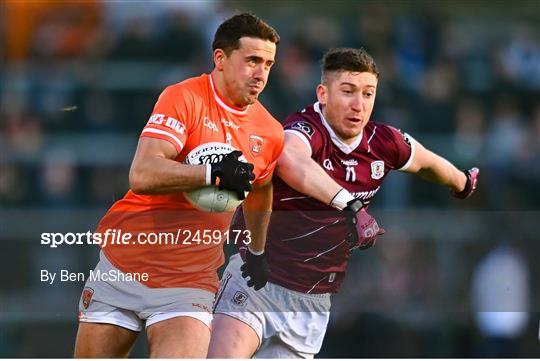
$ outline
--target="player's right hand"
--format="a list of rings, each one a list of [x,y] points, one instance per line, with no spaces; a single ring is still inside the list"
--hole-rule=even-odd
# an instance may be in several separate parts
[[[245,254],[245,263],[241,267],[242,277],[245,278],[249,277],[249,280],[247,282],[248,287],[254,287],[255,290],[259,290],[265,286],[268,280],[270,273],[270,268],[264,253],[257,255],[253,254],[248,247]]]
[[[236,150],[226,155],[220,162],[211,164],[211,183],[217,186],[221,190],[225,189],[237,193],[239,199],[241,200],[245,199],[245,192],[250,192],[252,189],[251,181],[255,180],[254,168],[253,164],[240,161],[239,158],[243,153],[240,151]]]
[[[452,192],[453,196],[460,199],[465,199],[471,196],[477,187],[477,183],[479,174],[479,169],[476,167],[471,168],[471,169],[463,171],[467,178],[466,184],[464,189],[460,192]]]
[[[360,249],[361,250],[366,250],[374,245],[378,236],[384,234],[385,230],[381,227],[378,224],[374,217],[373,217],[363,209],[363,205],[361,201],[357,199],[355,199],[348,202],[347,207],[343,209],[343,212],[347,212],[347,219],[349,223],[349,227],[351,232],[347,240],[348,240],[350,250]]]

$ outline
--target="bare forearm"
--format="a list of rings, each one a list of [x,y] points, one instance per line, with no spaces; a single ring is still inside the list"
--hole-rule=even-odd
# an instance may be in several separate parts
[[[278,163],[277,174],[281,178],[290,186],[297,191],[316,199],[326,204],[330,203],[335,195],[342,187],[338,184],[314,161],[310,158],[300,158],[295,156],[294,152],[284,152],[280,158]]]
[[[429,165],[418,170],[417,174],[423,179],[446,186],[457,192],[462,191],[465,187],[466,181],[466,177],[464,173],[447,160],[433,153],[433,161],[430,162]]]
[[[130,187],[135,193],[142,194],[164,194],[178,192],[187,191],[202,187],[206,184],[206,166],[185,165],[169,159],[156,156],[133,164],[130,173]]]
[[[272,208],[272,185],[270,183],[259,189],[256,189],[250,193],[243,205],[244,215],[247,230],[250,232],[251,241],[249,247],[254,253],[262,252],[264,249],[266,241],[266,236]]]

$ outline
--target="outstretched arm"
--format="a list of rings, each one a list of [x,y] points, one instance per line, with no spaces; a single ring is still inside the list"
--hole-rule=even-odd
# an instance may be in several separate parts
[[[476,167],[466,171],[460,170],[447,160],[427,149],[416,140],[411,139],[414,144],[415,151],[410,165],[404,172],[416,174],[426,180],[449,187],[458,198],[466,198],[475,190],[478,171]]]

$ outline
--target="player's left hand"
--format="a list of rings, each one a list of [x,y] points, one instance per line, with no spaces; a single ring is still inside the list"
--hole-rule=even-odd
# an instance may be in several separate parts
[[[362,208],[362,202],[356,199],[349,202],[347,206],[343,211],[352,213],[348,217],[349,225],[351,229],[351,233],[348,240],[350,250],[357,250],[355,249],[365,250],[373,246],[376,241],[378,236],[384,234],[385,230],[379,226],[375,218]]]
[[[479,174],[479,169],[476,167],[470,168],[472,169],[462,171],[466,174],[467,179],[465,187],[461,192],[457,192],[453,191],[452,194],[455,197],[461,199],[465,199],[472,195],[476,188]]]
[[[259,290],[265,286],[268,280],[270,273],[270,268],[266,258],[265,254],[256,255],[252,253],[248,247],[245,254],[245,263],[241,267],[242,277],[245,278],[249,277],[250,278],[247,282],[248,287],[254,287],[255,290]]]

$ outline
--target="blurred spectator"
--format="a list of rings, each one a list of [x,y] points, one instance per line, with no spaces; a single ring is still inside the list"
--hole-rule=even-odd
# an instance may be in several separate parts
[[[116,103],[111,95],[103,92],[90,92],[84,97],[82,105],[82,114],[89,128],[95,130],[116,130],[118,127],[118,122],[115,122],[114,118]]]
[[[525,131],[522,125],[521,113],[514,99],[506,96],[497,99],[495,104],[491,122],[486,135],[486,165],[489,167],[486,173],[491,180],[486,186],[488,186],[492,206],[496,207],[504,204],[506,208],[520,204],[521,198],[516,194],[518,190],[509,186],[512,180],[515,176],[517,161],[525,138]]]
[[[481,102],[475,98],[463,98],[457,104],[455,120],[455,134],[453,138],[454,147],[454,151],[456,155],[456,161],[458,165],[475,164],[482,162],[486,116],[485,110]]]
[[[86,8],[78,6],[66,4],[60,9],[48,9],[38,21],[30,42],[30,52],[32,56],[42,61],[53,60],[61,60],[79,57],[87,53],[88,49],[96,42],[97,29],[96,13],[88,12]]]
[[[280,107],[276,107],[276,115],[282,122],[290,114],[295,104],[299,108],[316,101],[316,95],[314,91],[315,86],[320,82],[320,79],[314,78],[313,74],[319,71],[316,63],[312,62],[304,43],[294,43],[290,44],[285,44],[280,48],[279,53],[280,60],[276,65],[275,73],[273,77],[278,88],[270,92],[273,99],[277,100],[277,104],[285,104],[286,108]]]
[[[394,47],[396,66],[403,85],[407,90],[419,91],[422,83],[424,75],[429,64],[430,57],[429,53],[431,41],[430,37],[435,36],[429,27],[427,18],[411,14],[405,14],[395,18],[394,29]]]
[[[55,149],[45,154],[41,171],[40,184],[42,188],[44,204],[50,206],[65,206],[73,204],[76,199],[76,194],[74,193],[76,186],[76,159],[71,151],[64,149]]]
[[[418,102],[419,107],[418,112],[422,127],[422,131],[434,133],[448,133],[451,129],[454,107],[453,98],[457,90],[459,78],[455,63],[449,59],[438,59],[433,65],[423,73],[423,78],[420,85],[421,97],[422,101]]]
[[[309,58],[314,59],[320,59],[326,50],[331,47],[336,47],[343,46],[344,36],[342,28],[335,18],[327,16],[312,16],[303,18],[301,22],[295,22],[291,24],[292,37],[298,40],[303,44]]]
[[[43,143],[44,136],[42,126],[42,122],[39,118],[27,111],[20,113],[13,113],[4,115],[6,122],[1,130],[10,149],[5,149],[6,152],[9,151],[17,154],[32,155],[40,149]]]
[[[506,45],[499,52],[500,71],[503,78],[508,80],[518,86],[536,90],[540,90],[540,37],[537,29],[525,24],[519,26],[512,35],[512,37]]]
[[[121,32],[111,50],[109,56],[112,59],[118,59],[130,61],[151,60],[161,60],[164,53],[160,50],[159,51],[156,42],[155,29],[149,19],[143,18],[136,18],[129,21],[125,30]]]
[[[8,205],[19,205],[23,203],[27,195],[29,183],[27,179],[19,168],[13,165],[0,164],[0,204],[7,206]]]
[[[476,312],[476,322],[484,338],[478,347],[475,357],[503,357],[507,358],[516,357],[516,345],[515,340],[524,332],[529,320],[529,300],[530,296],[529,283],[529,270],[524,258],[513,248],[509,245],[500,245],[491,251],[479,262],[474,273],[471,289],[473,307]]]
[[[352,35],[354,36],[353,41],[351,46],[356,46],[356,44],[361,44],[372,54],[378,63],[381,56],[377,55],[388,51],[392,44],[392,32],[393,20],[388,8],[374,5],[373,3],[358,3],[358,11],[352,13],[354,14]]]
[[[197,26],[193,24],[189,13],[181,10],[176,10],[166,15],[161,23],[164,27],[162,34],[160,34],[158,49],[160,56],[160,60],[164,60],[187,65],[197,64],[196,58],[202,54],[202,48],[208,46],[201,35]]]
[[[516,167],[516,178],[519,182],[519,187],[528,202],[529,208],[535,208],[540,202],[540,189],[537,187],[540,182],[540,104],[539,102],[533,110],[528,130],[526,130],[526,134],[519,155],[519,162]]]
[[[52,60],[65,57],[73,57],[81,54],[94,39],[93,33],[99,25],[102,3],[96,0],[87,0],[83,1],[69,0],[56,1],[52,0],[29,1],[11,0],[6,0],[1,3],[6,29],[6,55],[10,61],[27,59],[31,54],[41,57],[48,57]]]

